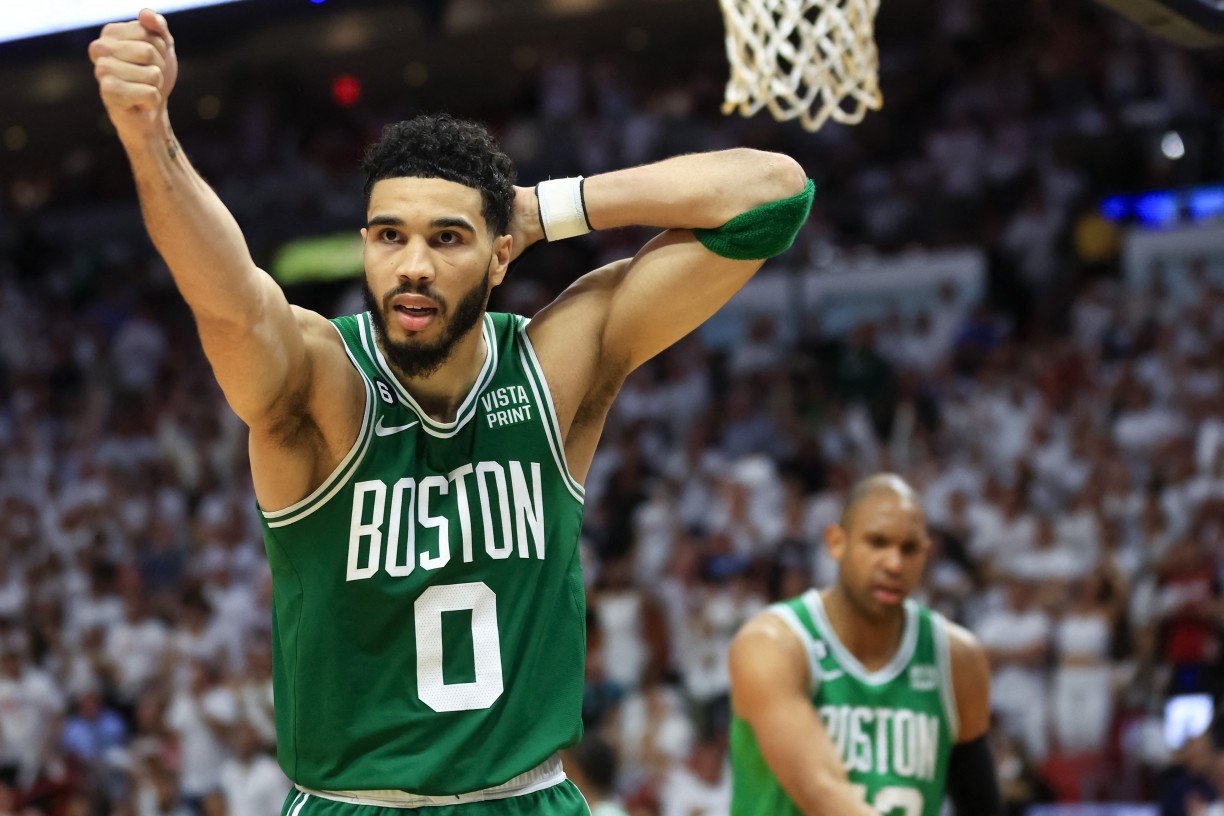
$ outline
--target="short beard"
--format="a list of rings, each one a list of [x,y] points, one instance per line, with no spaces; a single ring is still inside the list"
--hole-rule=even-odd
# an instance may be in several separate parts
[[[363,281],[363,301],[374,322],[381,348],[393,368],[404,377],[411,379],[431,375],[450,359],[458,342],[479,322],[485,312],[491,291],[488,267],[482,280],[461,297],[455,310],[438,339],[431,343],[407,341],[399,342],[391,340],[386,329],[386,313],[391,311],[390,300],[401,294],[418,294],[428,297],[439,304],[439,318],[446,303],[426,287],[418,288],[403,282],[383,297],[383,306],[379,305],[367,281]]]

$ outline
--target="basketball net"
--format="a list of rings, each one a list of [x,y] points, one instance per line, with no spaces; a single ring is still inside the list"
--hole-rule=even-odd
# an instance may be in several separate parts
[[[868,109],[877,110],[883,105],[878,83],[878,53],[874,37],[874,23],[880,0],[719,0],[726,25],[726,48],[731,71],[722,108],[724,115],[736,111],[748,118],[765,106],[779,122],[799,118],[804,129],[815,131],[829,119],[845,124],[858,124]]]

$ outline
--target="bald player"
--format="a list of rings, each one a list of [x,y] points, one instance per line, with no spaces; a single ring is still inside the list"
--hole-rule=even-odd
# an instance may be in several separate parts
[[[901,477],[881,473],[855,485],[839,523],[825,528],[825,543],[840,569],[836,585],[773,605],[743,626],[732,644],[730,656],[734,716],[731,735],[734,816],[822,815],[851,816],[938,816],[946,793],[962,816],[995,816],[1001,809],[994,765],[986,739],[989,717],[989,667],[984,649],[969,632],[907,597],[920,580],[931,545],[918,495]]]

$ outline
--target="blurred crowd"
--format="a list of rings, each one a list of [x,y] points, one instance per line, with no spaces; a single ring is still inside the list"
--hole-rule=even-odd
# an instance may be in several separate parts
[[[835,335],[809,314],[797,334],[778,330],[788,306],[754,318],[738,342],[717,347],[692,336],[633,374],[615,405],[588,480],[583,552],[589,599],[586,736],[568,762],[599,814],[721,814],[729,807],[727,644],[742,622],[771,602],[835,579],[821,540],[856,478],[887,468],[907,476],[923,494],[935,545],[921,599],[971,628],[988,648],[993,666],[994,749],[1010,813],[1042,800],[1164,800],[1167,814],[1200,816],[1219,795],[1210,733],[1173,752],[1160,731],[1164,703],[1172,694],[1221,692],[1224,542],[1224,257],[1170,258],[1137,277],[1122,274],[1116,229],[1096,216],[1099,197],[1120,190],[1206,179],[1219,172],[1224,74],[1218,61],[1157,44],[1126,22],[1089,9],[949,0],[913,34],[881,29],[887,107],[856,129],[829,127],[813,137],[790,125],[718,117],[723,69],[649,79],[616,54],[547,58],[515,107],[487,113],[526,180],[619,167],[685,151],[749,144],[794,154],[820,183],[812,223],[777,268],[807,268],[833,246],[978,246],[989,260],[987,296],[971,304],[947,290],[928,310],[867,321]],[[187,313],[132,218],[115,227],[130,190],[117,156],[81,149],[57,168],[32,168],[0,193],[0,815],[243,816],[278,812],[289,784],[273,761],[269,580],[248,472],[244,429],[220,400]],[[301,231],[353,228],[362,206],[353,157],[379,125],[409,110],[350,111],[341,127],[253,96],[228,130],[178,128],[183,143],[246,227],[258,260]],[[637,247],[643,235],[629,229],[539,250],[497,295],[493,307],[531,312],[580,272]],[[292,298],[332,314],[359,309],[354,288],[321,285],[294,290]],[[1154,151],[1152,135],[1177,125],[1193,150],[1178,164]]]

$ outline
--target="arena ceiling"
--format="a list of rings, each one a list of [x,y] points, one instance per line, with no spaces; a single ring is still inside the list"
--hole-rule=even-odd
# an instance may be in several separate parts
[[[539,61],[548,54],[617,51],[654,64],[685,60],[698,44],[721,49],[722,25],[716,2],[709,0],[338,0],[247,0],[237,3],[170,15],[183,71],[170,105],[177,122],[197,114],[201,99],[212,97],[222,100],[241,92],[243,82],[274,80],[326,96],[331,82],[342,73],[359,78],[366,99],[380,104],[401,99],[415,107],[443,108],[469,114],[486,108],[520,89]],[[16,124],[29,136],[20,152],[0,146],[0,173],[59,154],[75,145],[109,136],[85,50],[97,27],[3,44],[0,54],[0,133]]]

